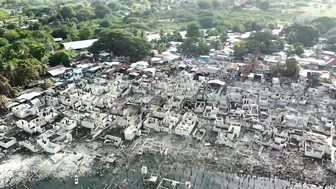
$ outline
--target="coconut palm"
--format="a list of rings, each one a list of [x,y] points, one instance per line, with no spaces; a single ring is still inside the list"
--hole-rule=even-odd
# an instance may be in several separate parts
[[[9,82],[9,80],[5,77],[1,75],[0,76],[0,94],[13,98],[15,97],[17,91],[13,88],[12,87]]]
[[[254,56],[250,59],[249,63],[249,67],[251,72],[253,72],[255,68],[255,67],[257,64],[257,60],[256,56]]]
[[[16,62],[12,61],[7,61],[9,62],[5,62],[4,67],[6,79],[10,80],[8,81],[10,85],[14,86],[15,82],[16,74],[17,76],[16,71]]]

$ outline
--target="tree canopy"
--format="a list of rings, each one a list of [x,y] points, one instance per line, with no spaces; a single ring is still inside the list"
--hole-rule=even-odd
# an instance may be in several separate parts
[[[307,25],[297,24],[293,24],[283,29],[282,34],[286,39],[287,42],[291,44],[297,43],[298,42],[304,45],[305,46],[312,46],[316,43],[318,42],[319,36],[320,36],[318,31],[315,27]]]
[[[278,70],[282,76],[288,77],[292,77],[292,78],[297,76],[300,68],[299,67],[298,61],[294,58],[290,58],[286,60],[285,64],[279,64],[278,69]]]
[[[14,10],[10,13],[0,8],[0,20],[4,22],[4,29],[0,29],[0,58],[1,62],[0,71],[5,76],[0,87],[25,85],[31,80],[40,79],[36,76],[44,67],[60,65],[70,66],[73,53],[69,51],[60,49],[61,44],[54,42],[53,38],[62,38],[64,42],[100,38],[89,50],[94,53],[106,50],[116,56],[125,56],[132,60],[139,60],[150,54],[151,48],[160,52],[165,51],[169,46],[170,41],[182,42],[181,49],[182,54],[189,56],[207,55],[211,47],[219,50],[228,39],[227,31],[231,30],[240,33],[256,31],[251,37],[235,45],[235,54],[241,56],[250,53],[257,53],[270,54],[283,49],[283,40],[270,34],[266,28],[275,29],[276,24],[279,20],[286,21],[299,13],[289,11],[284,14],[278,10],[280,5],[267,0],[257,0],[254,4],[264,11],[249,12],[235,6],[233,2],[214,0],[180,1],[147,0],[139,1],[132,1],[124,0],[113,2],[108,2],[103,0],[91,1],[85,0],[78,2],[70,0],[26,0],[22,1],[14,0],[0,0],[4,6]],[[327,39],[327,49],[334,49],[336,33],[332,21],[328,18],[318,18],[301,28],[291,27],[290,34],[284,33],[286,40],[293,44],[299,42],[306,46],[310,46],[316,43],[315,29]],[[145,40],[147,32],[157,32],[162,29],[159,38],[150,43]],[[209,45],[202,40],[210,36],[217,36]],[[22,82],[11,78],[17,78],[26,68],[28,75],[22,75]],[[23,6],[22,13],[15,10],[17,6]],[[181,36],[179,31],[187,31],[186,36]],[[22,67],[23,63],[32,66],[28,68]],[[200,28],[211,29],[205,33]],[[0,93],[6,95],[10,94],[6,88],[7,93]],[[222,11],[223,7],[227,11]],[[38,21],[31,22],[33,19]]]
[[[49,66],[52,66],[63,65],[67,67],[68,67],[72,66],[70,65],[72,60],[72,55],[71,51],[63,50],[59,51],[58,51],[54,54],[50,56],[49,61]]]
[[[197,24],[199,23],[193,22],[191,24],[190,22],[187,26],[187,37],[200,37],[200,30],[199,32],[200,26]]]
[[[188,39],[184,40],[180,47],[183,54],[188,57],[203,55],[208,55],[209,51],[210,51],[211,47],[202,41],[195,37],[190,37],[192,38],[186,38]]]
[[[234,46],[233,48],[234,52],[234,55],[238,57],[242,57],[246,52],[247,42],[245,41],[239,41],[241,42],[237,42]]]
[[[270,3],[268,1],[264,1],[259,3],[259,7],[260,9],[265,11],[269,9],[270,7]]]
[[[296,46],[294,50],[295,54],[298,54],[296,55],[301,56],[304,52],[304,48],[303,47],[299,45],[300,46]]]
[[[336,52],[336,35],[328,38],[326,44],[327,42],[328,48],[328,49],[334,52]]]
[[[272,34],[273,33],[265,32],[256,32],[251,35],[247,40],[240,42],[237,43],[234,47],[234,51],[236,56],[243,56],[243,55],[248,53],[255,54],[261,54],[259,53],[266,54],[271,54],[275,52],[278,52],[284,49],[284,42],[279,37]]]
[[[320,35],[324,35],[325,34],[331,29],[336,27],[336,21],[333,19],[329,17],[318,17],[311,21],[311,25],[315,27],[320,33]]]
[[[0,21],[2,21],[8,18],[9,16],[8,12],[4,9],[2,8],[0,8]]]
[[[206,29],[214,27],[213,26],[213,21],[214,21],[213,17],[208,16],[206,17],[199,18],[199,24],[203,27],[201,28],[206,28]]]
[[[131,33],[125,30],[121,29],[114,29],[112,30],[106,31],[106,32],[102,34],[98,41],[97,41],[90,47],[89,51],[93,53],[99,53],[100,51],[104,51],[113,53],[113,55],[118,56],[124,56],[129,57],[131,61],[139,60],[149,55],[150,54],[151,46],[146,40],[134,35]]]
[[[8,30],[4,32],[3,37],[9,41],[13,41],[17,40],[20,36],[15,30]]]

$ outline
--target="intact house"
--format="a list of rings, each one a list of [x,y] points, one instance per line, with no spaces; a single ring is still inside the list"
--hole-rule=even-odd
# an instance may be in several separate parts
[[[87,51],[89,47],[93,45],[94,42],[98,41],[98,39],[91,39],[87,40],[84,40],[68,42],[61,43],[61,45],[65,48],[63,49],[69,50],[73,50],[75,51],[77,56],[76,60],[79,61],[81,58],[82,57],[86,58],[88,61],[88,59],[92,59],[93,56]]]
[[[76,41],[61,43],[64,48],[68,50],[82,51],[86,50],[91,46],[92,46],[94,42],[98,41],[98,39],[89,39],[91,40],[86,40]]]
[[[53,77],[55,81],[62,81],[67,78],[71,77],[73,75],[73,71],[72,68],[67,68],[62,65],[57,66],[48,68],[47,72]]]

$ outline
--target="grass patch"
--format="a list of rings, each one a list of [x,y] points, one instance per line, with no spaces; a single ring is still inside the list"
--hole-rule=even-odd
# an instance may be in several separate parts
[[[328,17],[335,17],[336,15],[336,4],[332,3],[324,4],[314,2],[310,2],[308,7],[302,7],[301,10],[304,11],[304,14],[315,17],[327,16]]]

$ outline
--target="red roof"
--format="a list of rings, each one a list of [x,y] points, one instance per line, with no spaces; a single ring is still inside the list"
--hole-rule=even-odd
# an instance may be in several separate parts
[[[62,65],[57,65],[59,66],[49,67],[48,70],[49,71],[61,69],[65,69],[66,68]]]
[[[239,71],[239,72],[250,71],[252,70],[252,65],[248,64],[240,66]],[[264,65],[260,64],[255,64],[253,67],[254,70],[259,69],[264,69]]]

